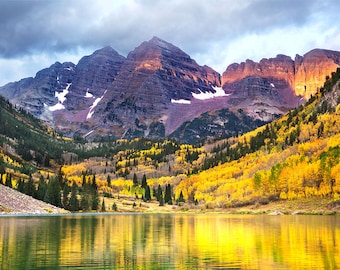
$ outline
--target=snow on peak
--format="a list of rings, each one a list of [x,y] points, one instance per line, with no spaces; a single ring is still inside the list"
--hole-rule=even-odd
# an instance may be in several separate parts
[[[190,100],[180,99],[179,100],[171,99],[171,103],[176,104],[191,104],[191,101]]]
[[[225,97],[230,95],[231,94],[226,94],[224,90],[220,87],[213,86],[213,88],[216,92],[215,93],[209,92],[202,92],[199,88],[197,89],[201,92],[199,94],[193,93],[192,92],[192,96],[196,99],[203,100],[205,100],[217,97]]]
[[[66,96],[69,92],[69,89],[72,84],[73,83],[68,83],[65,89],[61,92],[55,92],[55,96],[58,100],[57,104],[56,104],[52,106],[48,106],[48,110],[51,111],[55,111],[64,109],[66,107],[62,104],[66,101]]]
[[[91,105],[89,109],[90,109],[86,117],[86,119],[90,119],[93,115],[94,113],[94,109],[103,98],[107,91],[106,89],[104,93],[101,97],[95,99],[95,100],[92,105]]]

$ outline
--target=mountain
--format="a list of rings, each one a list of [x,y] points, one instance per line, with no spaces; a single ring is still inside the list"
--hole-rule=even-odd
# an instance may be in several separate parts
[[[187,54],[177,47],[154,36],[151,40],[142,43],[125,57],[120,55],[112,47],[106,47],[96,51],[91,55],[83,57],[77,64],[69,63],[58,63],[38,72],[34,78],[28,78],[0,87],[0,94],[18,107],[23,108],[42,120],[66,136],[93,139],[98,137],[131,138],[139,137],[156,138],[173,137],[184,142],[200,142],[213,137],[217,134],[227,137],[231,134],[246,132],[259,125],[270,121],[305,102],[322,84],[326,76],[330,76],[339,65],[340,53],[331,51],[316,49],[302,56],[296,56],[295,60],[283,55],[268,59],[262,59],[259,63],[249,60],[243,63],[230,65],[222,75],[207,66],[200,66]],[[210,119],[214,119],[214,115],[225,115],[213,123],[214,128],[196,128],[198,122],[208,127]],[[242,121],[236,126],[232,126],[232,117]]]
[[[163,137],[175,129],[183,122],[183,118],[199,115],[203,111],[200,109],[194,111],[191,106],[187,106],[183,112],[183,117],[180,117],[179,103],[191,103],[192,93],[212,93],[216,92],[213,87],[220,87],[220,75],[208,67],[201,67],[185,53],[171,44],[155,37],[148,42],[144,42],[134,50],[129,53],[117,77],[108,90],[102,101],[98,106],[93,117],[96,123],[102,122],[103,135],[113,131],[113,135],[120,137]]]
[[[297,55],[294,60],[287,56],[278,54],[275,58],[263,59],[258,63],[251,60],[247,60],[239,64],[235,63],[228,66],[222,76],[222,84],[223,90],[231,95],[228,103],[241,108],[245,110],[248,114],[263,120],[272,120],[272,116],[276,114],[283,115],[287,110],[287,108],[294,108],[302,104],[317,92],[318,88],[322,86],[327,76],[329,77],[337,68],[340,64],[340,52],[326,50],[316,49],[307,53],[303,56]]]

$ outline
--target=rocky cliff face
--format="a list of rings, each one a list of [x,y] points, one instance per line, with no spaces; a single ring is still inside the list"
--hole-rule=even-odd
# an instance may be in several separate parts
[[[297,55],[293,61],[290,57],[283,55],[278,55],[275,58],[263,59],[258,63],[251,60],[247,60],[239,64],[235,63],[229,66],[223,74],[222,77],[222,82],[223,88],[227,91],[233,91],[238,88],[237,83],[248,77],[253,77],[266,78],[271,84],[275,88],[280,91],[282,96],[283,96],[290,91],[293,92],[294,96],[301,96],[306,100],[310,98],[310,96],[316,93],[318,87],[321,87],[325,81],[325,77],[331,75],[340,64],[340,52],[331,51],[327,50],[315,49],[302,56]],[[290,94],[287,101],[289,104],[289,99],[291,96]]]
[[[295,82],[294,86],[295,94],[303,96],[305,99],[309,99],[311,95],[315,94],[317,89],[324,85],[326,76],[330,76],[340,65],[340,52],[331,51],[327,50],[316,49],[309,52],[302,57],[298,55],[295,58]]]
[[[70,63],[56,63],[50,67],[38,72],[35,78],[29,78],[0,87],[0,93],[13,103],[29,111],[67,136],[81,136],[89,139],[101,136],[112,136],[116,138],[146,137],[153,138],[162,138],[171,134],[185,142],[186,136],[194,137],[197,142],[217,135],[221,137],[248,130],[249,119],[253,119],[256,126],[265,121],[270,121],[302,103],[323,84],[325,77],[335,70],[340,62],[340,53],[326,50],[314,50],[303,56],[296,56],[294,60],[287,56],[279,55],[275,58],[263,59],[259,63],[249,60],[243,63],[230,65],[223,74],[221,83],[221,75],[209,67],[199,65],[184,52],[177,47],[156,37],[139,45],[125,58],[110,47],[106,47],[82,58],[77,65]],[[223,130],[232,128],[228,123],[231,118],[238,119],[237,131]],[[217,115],[221,118],[216,121],[211,120]],[[200,123],[206,127],[197,127],[197,123]],[[212,121],[212,125],[207,124]]]

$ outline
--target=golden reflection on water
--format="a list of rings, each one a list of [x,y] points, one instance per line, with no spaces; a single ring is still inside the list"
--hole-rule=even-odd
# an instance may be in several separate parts
[[[187,215],[169,214],[158,215],[154,214],[95,214],[93,215],[77,215],[42,217],[0,217],[0,269],[157,269],[224,269],[228,268],[239,269],[335,269],[340,268],[340,217],[334,216],[239,216],[216,214]]]

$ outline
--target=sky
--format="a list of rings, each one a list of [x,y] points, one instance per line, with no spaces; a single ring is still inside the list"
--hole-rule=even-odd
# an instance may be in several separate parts
[[[156,36],[175,45],[191,56],[199,65],[207,65],[221,73],[231,64],[249,59],[256,61],[266,58],[274,57],[278,54],[284,54],[294,58],[296,54],[302,55],[315,48],[320,48],[340,51],[340,6],[338,0],[165,0],[0,0],[0,86],[27,77],[34,77],[36,72],[51,65],[57,61],[62,62],[70,61],[77,64],[81,57],[92,54],[96,50],[109,45],[122,55],[125,56],[143,42]]]

